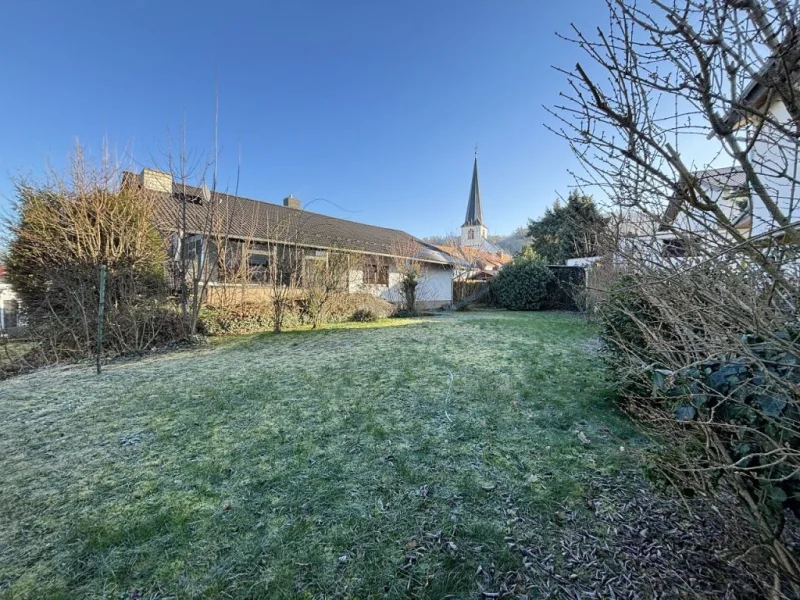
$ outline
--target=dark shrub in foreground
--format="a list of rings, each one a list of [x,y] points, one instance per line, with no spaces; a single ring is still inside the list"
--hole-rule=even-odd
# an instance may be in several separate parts
[[[744,514],[782,569],[793,574],[796,562],[781,536],[791,527],[788,511],[800,518],[800,427],[800,405],[797,392],[800,387],[800,342],[795,315],[770,294],[772,279],[762,275],[745,261],[718,260],[679,272],[658,271],[621,277],[601,305],[602,333],[608,361],[626,409],[652,433],[658,452],[652,456],[671,484],[711,495],[735,528]],[[743,503],[737,507],[731,502],[738,497]]]
[[[541,259],[524,257],[519,259],[504,267],[492,282],[492,291],[500,305],[504,308],[512,310],[537,310],[541,308],[546,297],[548,284],[553,276],[546,264]]]

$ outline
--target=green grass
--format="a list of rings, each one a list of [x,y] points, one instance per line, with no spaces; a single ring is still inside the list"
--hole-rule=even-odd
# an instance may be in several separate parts
[[[52,369],[0,382],[0,597],[125,598],[173,597],[292,598],[474,597],[487,571],[521,569],[522,557],[508,548],[506,535],[555,539],[562,510],[586,511],[582,475],[613,474],[633,460],[619,447],[632,441],[633,431],[613,406],[598,358],[585,349],[595,332],[578,317],[565,314],[486,311],[415,320],[343,325],[323,330],[229,338],[205,348],[109,365],[98,378],[89,365]],[[582,445],[579,430],[592,441]]]
[[[28,352],[34,347],[34,344],[28,342],[12,340],[0,340],[0,367],[11,364],[23,357]]]

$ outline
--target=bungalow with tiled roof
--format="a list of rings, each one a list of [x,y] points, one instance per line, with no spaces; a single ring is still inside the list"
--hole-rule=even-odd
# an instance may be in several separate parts
[[[239,250],[253,276],[249,286],[255,289],[275,284],[265,280],[270,277],[270,263],[283,248],[292,248],[296,258],[290,269],[298,269],[296,281],[303,282],[302,272],[312,260],[316,263],[334,253],[347,255],[349,267],[342,288],[351,293],[370,293],[394,303],[401,302],[401,284],[403,265],[410,260],[420,267],[419,306],[432,309],[452,303],[453,256],[400,230],[375,226],[332,217],[302,209],[300,200],[291,196],[286,197],[281,205],[218,192],[210,192],[207,188],[184,185],[175,181],[169,173],[144,168],[141,173],[124,173],[122,185],[137,185],[152,192],[154,199],[154,218],[156,227],[171,244],[170,261],[173,274],[178,274],[179,241],[183,236],[189,255],[208,247],[212,253],[220,238]],[[222,273],[225,269],[216,269],[209,277],[208,288],[229,285]],[[180,235],[183,222],[186,230]]]

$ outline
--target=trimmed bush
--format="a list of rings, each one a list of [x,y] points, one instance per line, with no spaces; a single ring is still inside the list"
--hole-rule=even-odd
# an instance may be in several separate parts
[[[236,306],[206,306],[201,311],[197,330],[204,335],[221,335],[254,333],[271,330],[273,325],[273,316],[270,304],[244,303]]]
[[[360,310],[369,310],[377,319],[386,318],[392,315],[395,309],[393,304],[383,299],[367,293],[360,293],[358,294],[340,294],[330,302],[330,306],[326,318],[326,322],[345,322],[351,320],[356,312]]]
[[[540,310],[547,296],[547,285],[552,280],[553,276],[547,265],[538,258],[526,258],[507,264],[492,282],[492,291],[502,307],[511,310]]]

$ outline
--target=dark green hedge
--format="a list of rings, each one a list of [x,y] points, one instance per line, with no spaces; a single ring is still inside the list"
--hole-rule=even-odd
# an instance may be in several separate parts
[[[501,306],[510,310],[536,310],[541,309],[547,295],[547,287],[553,276],[547,265],[539,259],[528,259],[513,262],[505,266],[492,282],[492,290]]]

